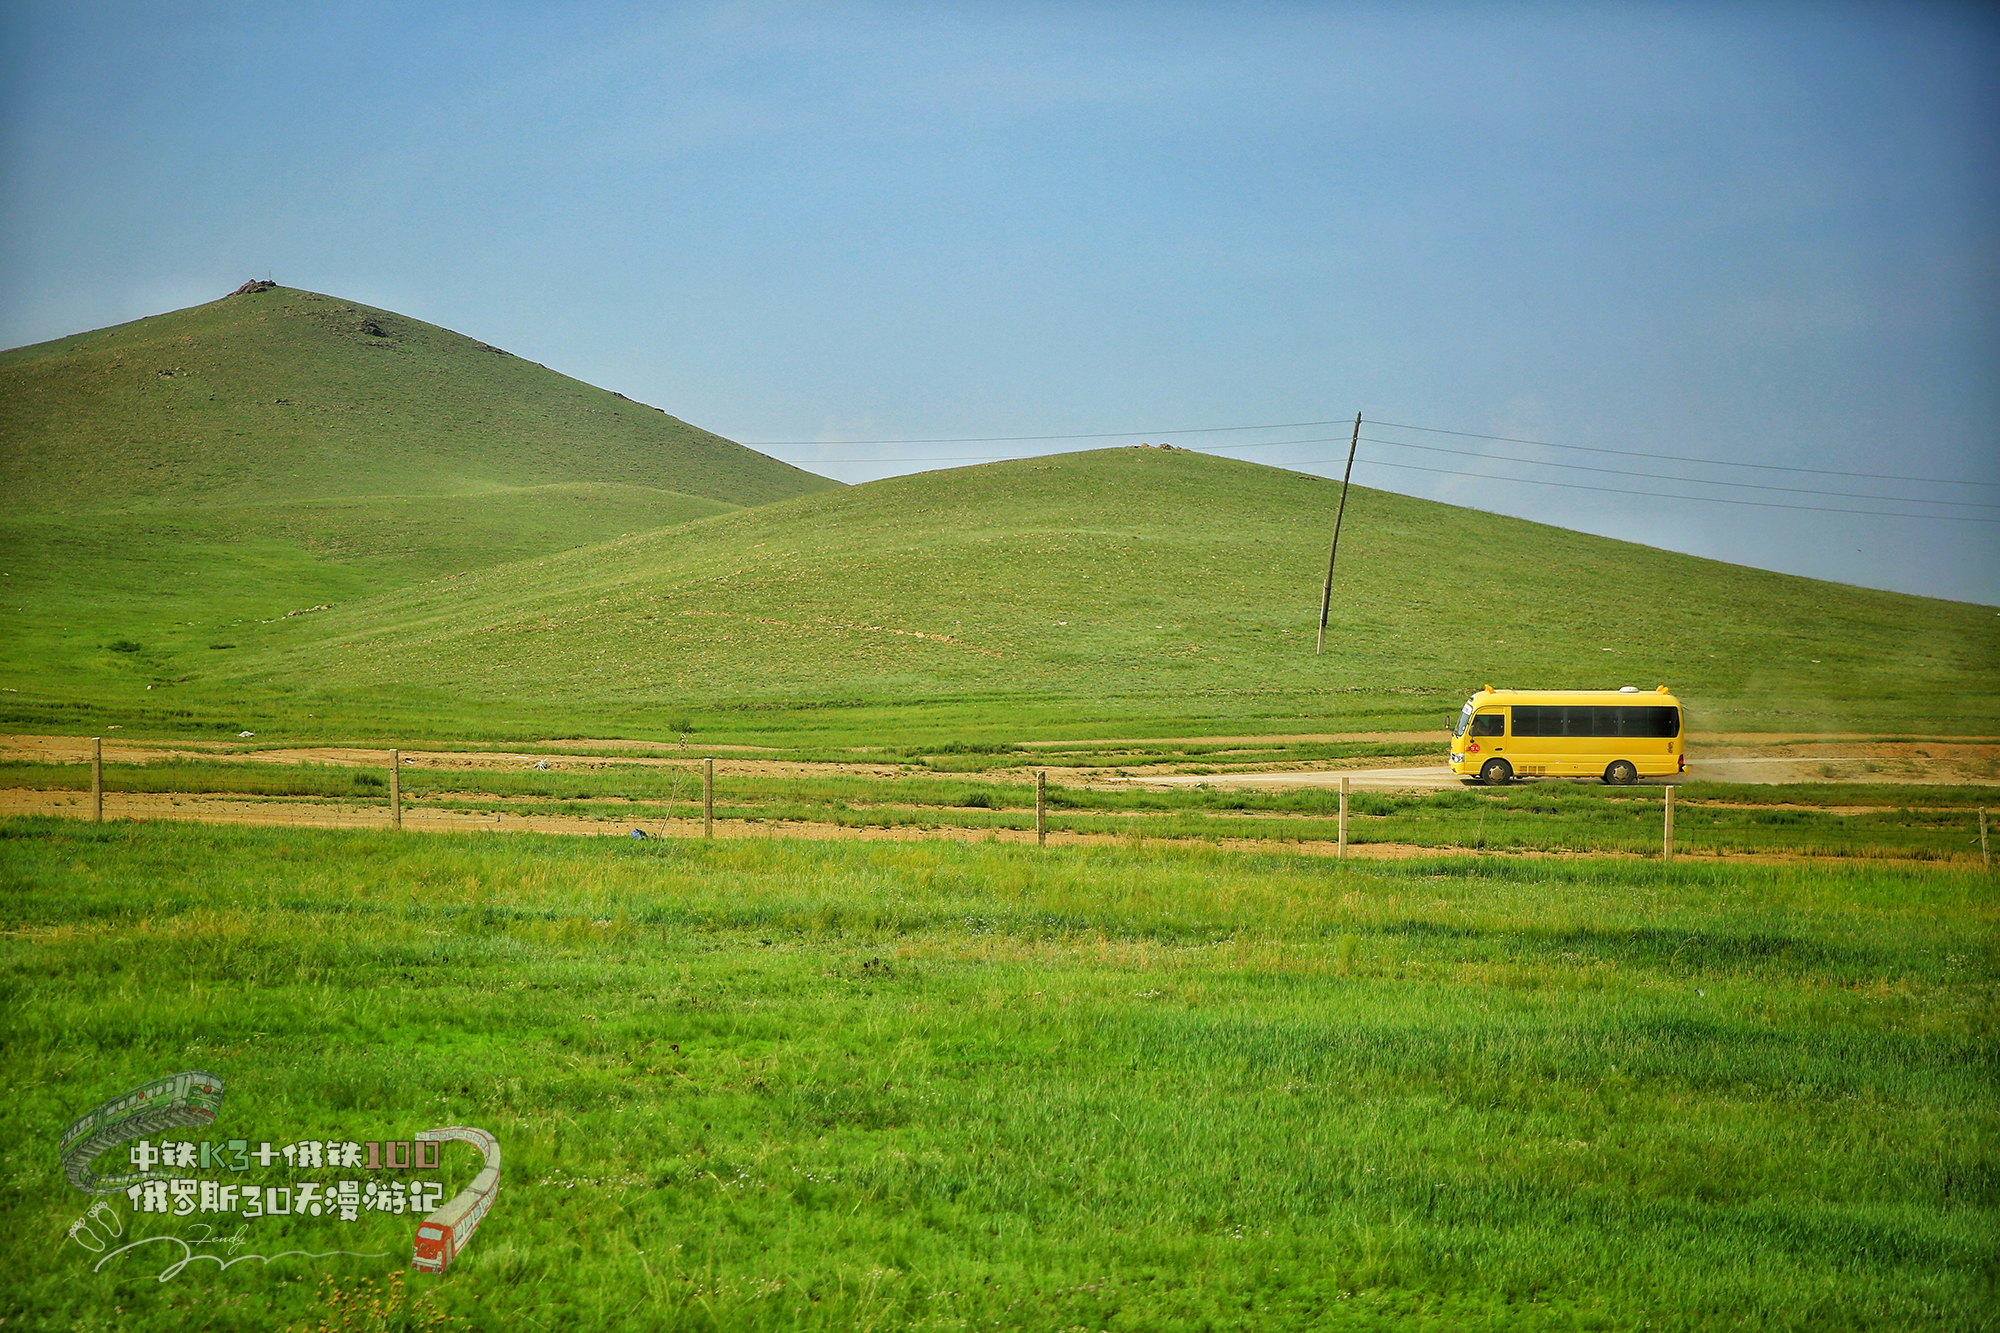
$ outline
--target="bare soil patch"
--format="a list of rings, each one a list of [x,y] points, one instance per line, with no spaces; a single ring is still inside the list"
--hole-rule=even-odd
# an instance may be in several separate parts
[[[1689,779],[1754,784],[1833,782],[2000,784],[2000,739],[1931,740],[1706,733],[1689,747]],[[706,745],[667,755],[660,743],[606,739],[579,739],[508,751],[404,750],[404,766],[421,769],[589,771],[629,766],[698,768],[701,758],[716,757],[718,774],[787,778],[848,775],[878,778],[917,775],[970,783],[1025,782],[1031,769],[943,774],[897,762],[804,762],[755,758],[762,747]],[[1458,786],[1461,780],[1436,761],[1331,760],[1279,770],[1231,770],[1222,755],[1201,760],[1053,768],[1049,778],[1058,785],[1187,787],[1200,785],[1279,789],[1337,785],[1343,775],[1361,790],[1432,791]],[[254,748],[240,741],[150,741],[105,737],[102,750],[107,763],[144,763],[181,759],[268,764],[382,767],[388,763],[388,749],[353,745]],[[1438,742],[1440,757],[1446,744],[1442,732],[1386,732],[1262,737],[1165,738],[1129,743],[1208,745],[1255,742],[1386,743]],[[89,758],[89,738],[64,736],[0,735],[0,759],[76,764]],[[1037,748],[1122,742],[1029,742]],[[646,751],[607,757],[605,750]],[[1191,766],[1215,771],[1189,773]]]

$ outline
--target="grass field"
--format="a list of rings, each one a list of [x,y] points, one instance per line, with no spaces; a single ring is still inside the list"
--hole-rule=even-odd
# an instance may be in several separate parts
[[[254,1221],[245,1253],[339,1245],[390,1257],[194,1267],[165,1284],[134,1254],[97,1275],[65,1231],[84,1203],[56,1171],[54,1136],[81,1109],[156,1074],[205,1067],[229,1083],[217,1131],[261,1139],[405,1137],[433,1123],[478,1123],[500,1135],[508,1162],[497,1207],[450,1274],[409,1280],[400,1304],[483,1328],[1986,1328],[1996,1324],[1995,902],[1990,876],[1952,869],[1462,859],[1366,864],[1155,845],[1058,851],[1002,846],[407,836],[18,820],[0,824],[0,1029],[14,1105],[3,1139],[7,1328],[317,1327],[333,1306],[321,1274],[351,1294],[406,1262],[413,1219]]]

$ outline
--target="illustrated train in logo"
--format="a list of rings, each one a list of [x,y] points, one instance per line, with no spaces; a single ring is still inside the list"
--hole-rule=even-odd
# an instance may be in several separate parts
[[[109,1194],[161,1173],[150,1171],[104,1177],[96,1175],[89,1167],[103,1151],[122,1142],[174,1129],[203,1126],[214,1122],[225,1093],[222,1079],[204,1071],[186,1071],[151,1081],[105,1102],[73,1121],[60,1138],[58,1152],[67,1181],[84,1194]]]
[[[499,1187],[501,1156],[500,1144],[491,1133],[474,1127],[457,1126],[426,1130],[415,1135],[415,1141],[440,1143],[459,1140],[479,1148],[484,1155],[484,1165],[464,1190],[423,1219],[416,1230],[412,1267],[425,1272],[442,1273],[456,1255],[463,1251],[491,1207]]]

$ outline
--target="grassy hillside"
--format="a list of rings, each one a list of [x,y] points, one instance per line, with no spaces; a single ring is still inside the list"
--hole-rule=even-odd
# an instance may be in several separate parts
[[[221,624],[184,625],[134,653],[99,655],[108,686],[86,709],[54,710],[49,692],[0,695],[0,716],[84,722],[116,714],[142,725],[243,725],[275,737],[344,728],[380,735],[670,735],[688,723],[707,739],[861,742],[917,735],[986,743],[1037,736],[1200,734],[1436,726],[1479,683],[1548,686],[1674,685],[1702,728],[2000,732],[1991,686],[2000,663],[1993,610],[1765,573],[1369,490],[1351,497],[1326,655],[1313,655],[1313,630],[1337,483],[1183,451],[1137,448],[1022,461],[895,479],[637,534],[593,548],[466,573],[269,625],[230,625],[232,650],[209,650]]]
[[[837,485],[668,416],[451,331],[389,312],[310,292],[275,288],[0,354],[0,482],[17,512],[78,511],[225,503],[283,503],[357,495],[469,495],[501,489],[587,482],[636,486],[736,505],[757,505]]]
[[[123,679],[100,664],[108,643],[152,644],[173,630],[276,618],[290,612],[835,486],[663,414],[442,328],[318,294],[275,288],[0,355],[0,486],[9,501],[0,529],[0,675],[64,685],[87,698]],[[232,631],[202,636],[201,649],[239,637]]]

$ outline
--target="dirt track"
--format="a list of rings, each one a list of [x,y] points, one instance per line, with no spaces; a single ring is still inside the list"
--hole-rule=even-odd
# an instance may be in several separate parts
[[[1887,741],[1864,737],[1697,733],[1690,736],[1688,779],[1744,783],[1854,782],[2000,784],[2000,738],[1966,738],[1950,741]],[[569,772],[623,766],[696,766],[702,757],[716,757],[718,773],[768,777],[850,776],[893,777],[911,773],[908,765],[885,762],[800,763],[756,758],[756,746],[705,746],[666,756],[658,744],[611,740],[575,740],[504,752],[404,750],[407,768],[461,770],[537,768]],[[1323,763],[1294,770],[1188,772],[1216,766],[1210,762],[1052,769],[1051,780],[1086,785],[1241,786],[1271,789],[1333,785],[1344,775],[1363,790],[1438,790],[1460,782],[1437,761],[1392,762],[1364,759]],[[108,763],[140,763],[179,759],[250,763],[383,767],[388,763],[387,750],[353,745],[251,749],[234,742],[148,742],[106,737],[102,753]],[[88,759],[89,740],[78,737],[0,735],[0,759],[74,764]],[[1182,738],[1185,744],[1307,742],[1414,743],[1436,741],[1441,758],[1445,745],[1442,733],[1369,733],[1349,735]],[[1022,769],[941,775],[968,782],[1021,780]],[[651,754],[607,756],[603,750],[647,748]]]
[[[1686,780],[1762,785],[1824,782],[1977,785],[2000,785],[2000,744],[1988,739],[1951,742],[1808,738],[1768,738],[1748,735],[1690,740]],[[1136,785],[1242,787],[1270,790],[1337,785],[1343,776],[1360,790],[1440,790],[1459,786],[1463,781],[1441,763],[1362,766],[1367,760],[1350,767],[1328,765],[1306,770],[1196,774],[1160,772],[1104,780]]]

